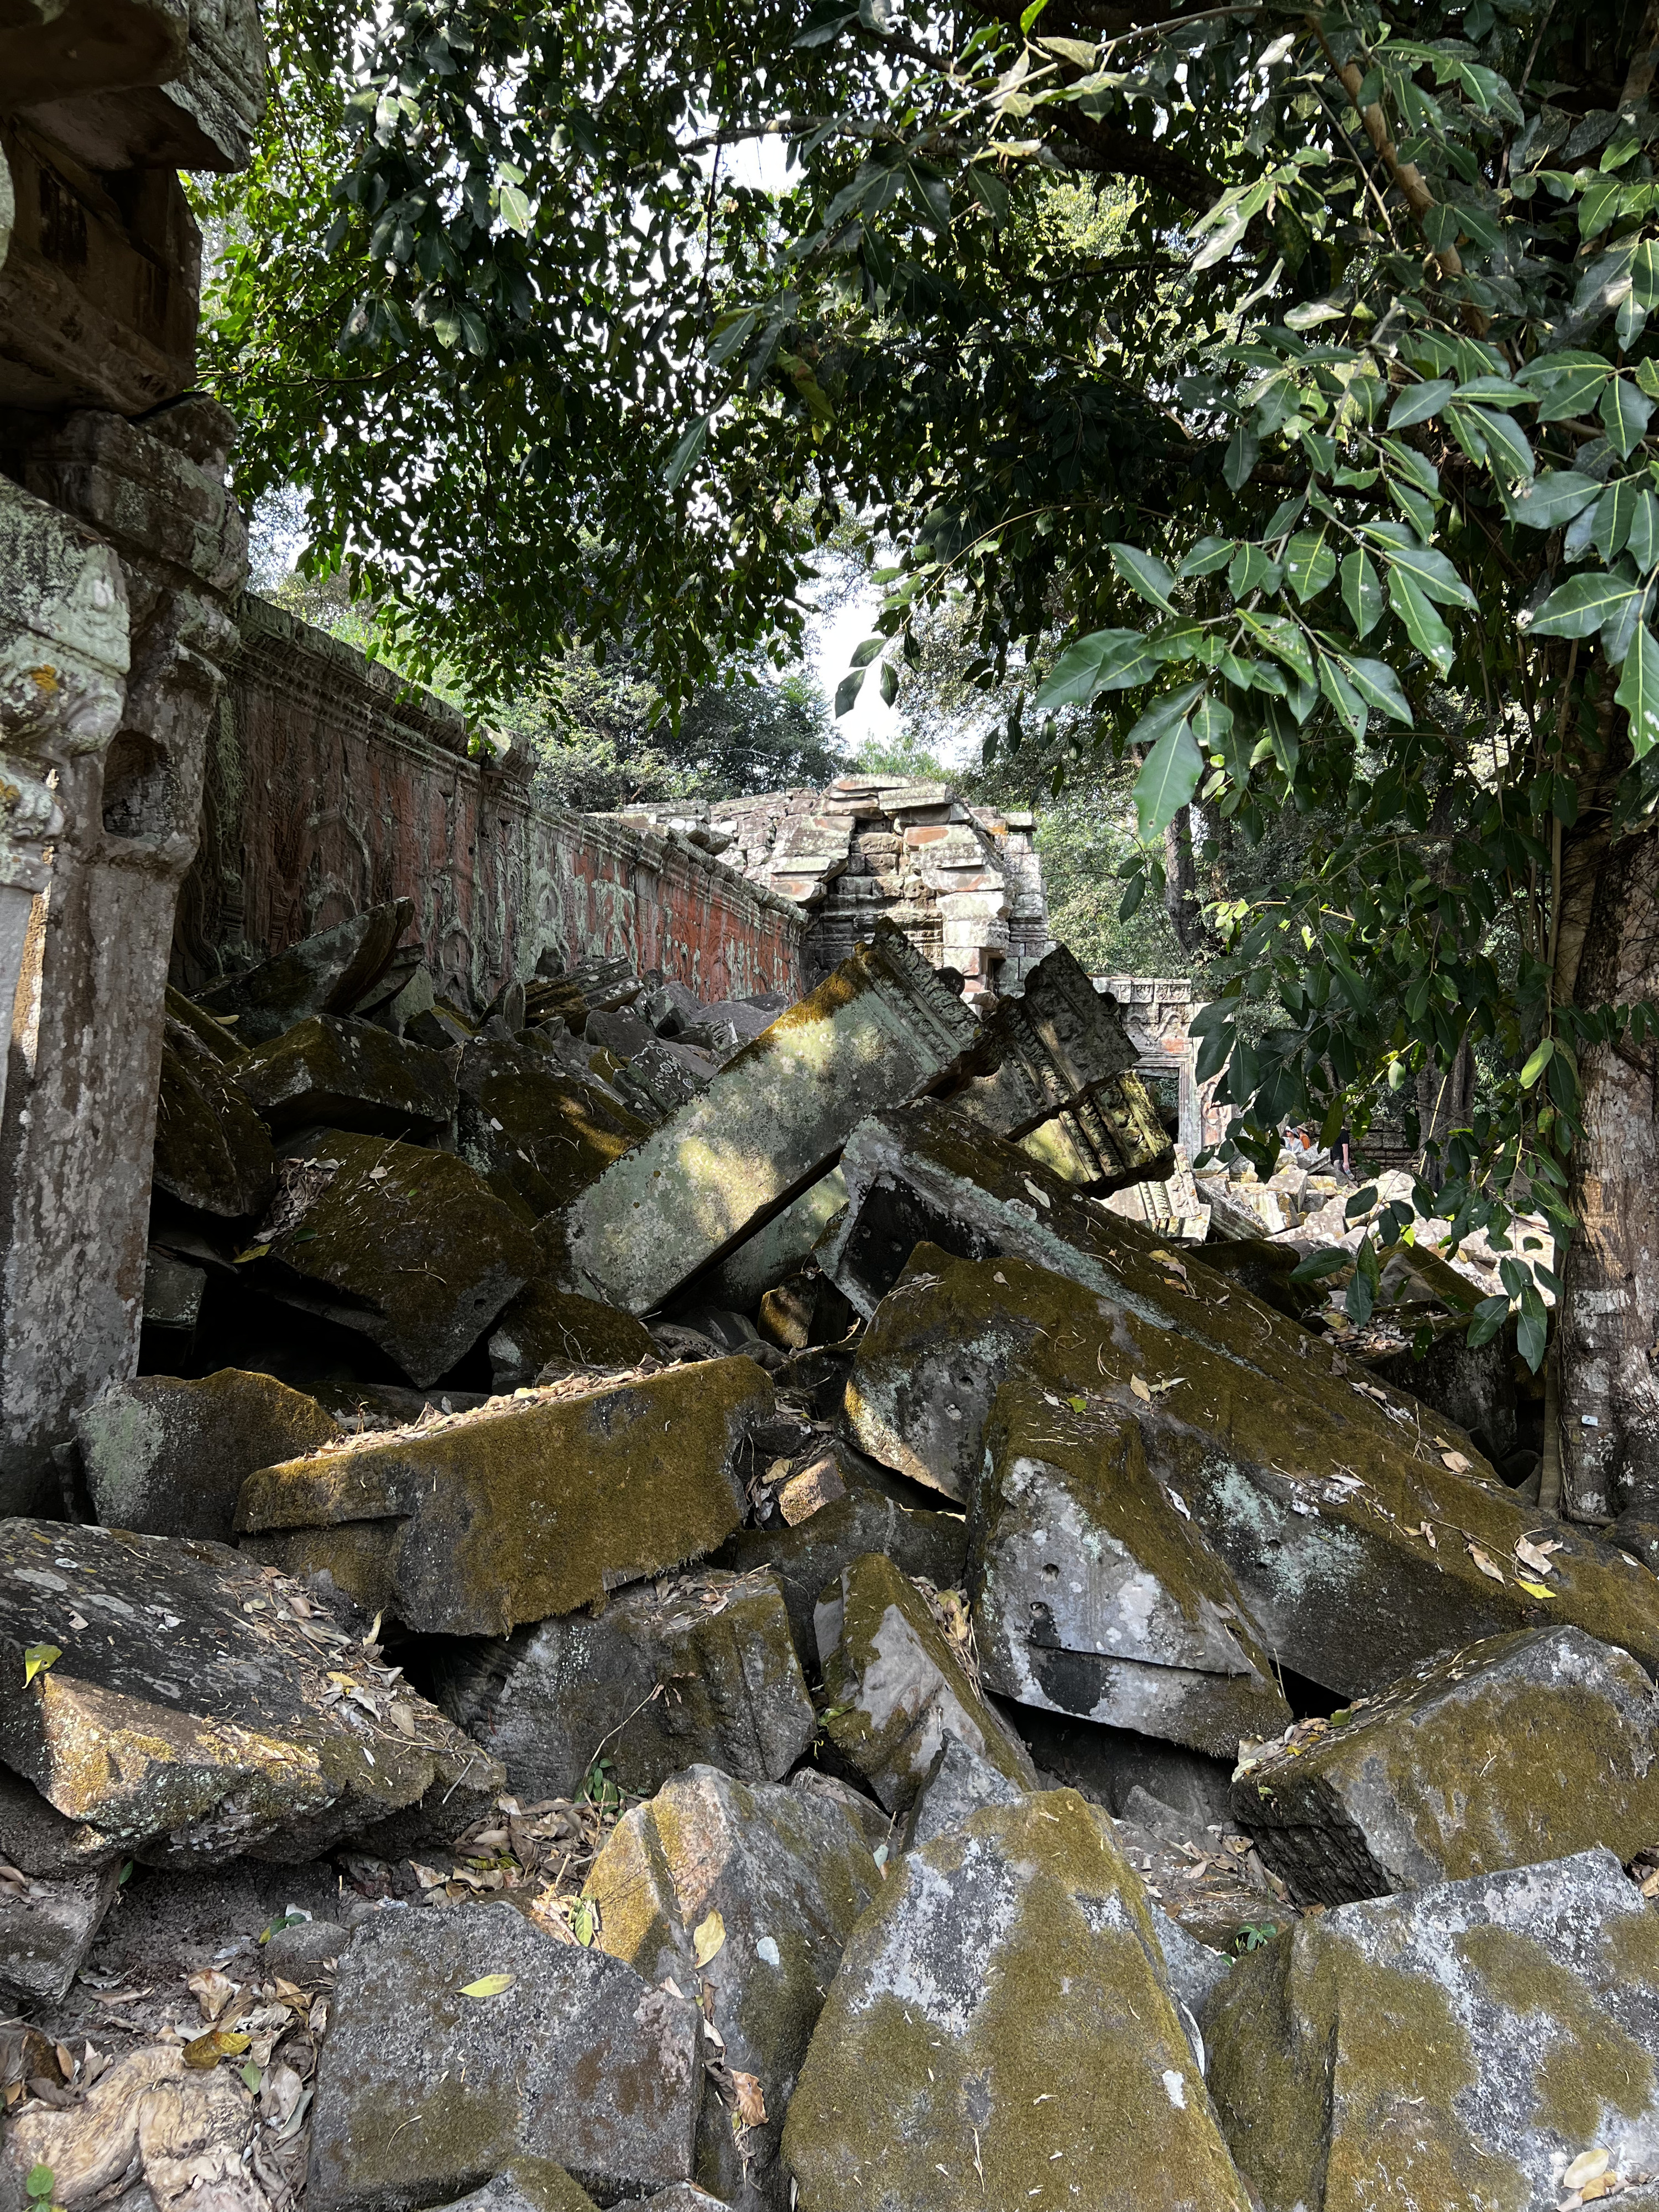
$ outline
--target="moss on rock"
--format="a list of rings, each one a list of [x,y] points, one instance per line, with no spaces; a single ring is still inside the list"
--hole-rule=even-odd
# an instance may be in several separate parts
[[[546,1373],[632,1370],[656,1354],[652,1339],[641,1322],[597,1301],[561,1289],[545,1277],[531,1282],[505,1309],[489,1340],[492,1378],[498,1391],[529,1385]]]
[[[322,1013],[312,1017],[237,1060],[231,1072],[237,1085],[275,1134],[319,1122],[338,1128],[396,1135],[436,1130],[453,1118],[459,1094],[451,1057],[397,1037],[374,1024]]]

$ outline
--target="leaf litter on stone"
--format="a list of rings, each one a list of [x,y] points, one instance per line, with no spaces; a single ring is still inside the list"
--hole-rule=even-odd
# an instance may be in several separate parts
[[[722,1916],[717,1909],[713,1911],[697,1925],[693,1935],[693,1948],[695,1963],[700,1969],[707,1966],[720,1950],[726,1940],[726,1931]]]
[[[506,1972],[498,1972],[483,1976],[461,1987],[458,1994],[476,2000],[483,2000],[502,1994],[514,1985],[516,1975]]]
[[[1465,1543],[1469,1556],[1479,1571],[1484,1576],[1502,1584],[1505,1583],[1506,1578],[1503,1571],[1487,1553],[1471,1540]]]

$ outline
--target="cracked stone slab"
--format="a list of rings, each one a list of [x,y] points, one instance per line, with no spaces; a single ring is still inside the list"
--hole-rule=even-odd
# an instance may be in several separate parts
[[[119,1869],[112,1863],[99,1870],[51,1880],[31,1879],[23,1887],[0,1882],[0,1991],[23,2000],[57,2002],[66,1995],[117,1893]]]
[[[46,1659],[30,1683],[0,1699],[0,1757],[77,1829],[70,1856],[87,1859],[114,1846],[156,1865],[204,1866],[238,1854],[298,1863],[396,1816],[453,1836],[503,1784],[500,1768],[446,1717],[399,1682],[387,1684],[359,1624],[288,1578],[216,1544],[15,1518],[0,1522],[0,1670],[21,1685],[27,1651]],[[430,1790],[430,1814],[416,1809]]]
[[[438,1130],[454,1116],[459,1094],[451,1057],[397,1037],[373,1023],[316,1014],[239,1059],[230,1069],[232,1079],[274,1134],[314,1124],[395,1136],[418,1135]]]

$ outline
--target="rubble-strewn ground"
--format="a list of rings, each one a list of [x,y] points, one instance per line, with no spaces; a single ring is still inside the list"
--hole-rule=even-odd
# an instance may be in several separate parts
[[[1108,2212],[1516,2212],[1659,2197],[1659,1597],[1641,1532],[1592,1533],[1539,1508],[1540,1409],[1504,1335],[1471,1352],[1462,1325],[1503,1257],[1423,1222],[1389,1256],[1364,1330],[1291,1272],[1405,1193],[1386,1177],[1365,1202],[1324,1157],[1294,1152],[1270,1179],[1194,1177],[1162,1127],[1110,1005],[1060,949],[1011,998],[975,1002],[886,927],[804,1000],[700,1005],[684,986],[553,951],[484,1009],[445,1001],[386,908],[169,1009],[143,1368],[82,1410],[58,1518],[0,1522],[1,2212],[411,2212],[464,2201],[497,2212],[647,2201],[669,2212],[1085,2208]]]

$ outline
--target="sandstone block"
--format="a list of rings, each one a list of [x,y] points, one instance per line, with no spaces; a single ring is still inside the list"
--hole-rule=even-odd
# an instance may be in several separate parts
[[[298,1024],[278,1038],[248,1053],[234,1065],[233,1079],[270,1128],[277,1134],[314,1124],[396,1136],[430,1133],[447,1123],[454,1115],[459,1094],[450,1057],[403,1040],[372,1023],[319,1014]]]
[[[947,1732],[913,1803],[902,1832],[902,1848],[915,1850],[966,1824],[984,1806],[1016,1804],[1024,1794],[1020,1786],[952,1732]]]
[[[1085,971],[1067,948],[1058,945],[1030,970],[1018,994],[1001,999],[984,1027],[975,1064],[989,1072],[972,1073],[948,1095],[956,1109],[1003,1136],[1018,1137],[1103,1084],[1133,1068],[1137,1054],[1112,1005],[1095,991]]]
[[[384,972],[413,917],[412,902],[398,899],[374,908],[301,940],[256,967],[206,987],[195,995],[216,1017],[236,1016],[236,1041],[246,1047],[266,1042],[313,1014],[348,1012]]]
[[[227,1069],[178,1024],[167,1022],[162,1047],[153,1171],[154,1186],[196,1210],[232,1219],[253,1214],[264,1204],[274,1185],[275,1164],[270,1134],[262,1121],[232,1081]]]
[[[538,1217],[562,1210],[647,1133],[649,1126],[598,1085],[558,1066],[532,1046],[482,1040],[467,1045],[461,1058],[458,1137],[459,1152],[501,1195],[516,1200]]]
[[[329,1450],[257,1472],[242,1487],[236,1526],[265,1554],[302,1573],[324,1568],[368,1610],[390,1609],[418,1632],[505,1636],[516,1626],[600,1603],[607,1591],[707,1553],[740,1523],[744,1499],[732,1467],[748,1430],[774,1410],[770,1381],[750,1360],[737,1358],[707,1362],[619,1383],[561,1392],[556,1387],[392,1434],[371,1432]]]
[[[544,1277],[530,1284],[506,1307],[488,1341],[492,1381],[497,1391],[510,1390],[568,1373],[632,1370],[654,1356],[654,1345],[638,1320],[574,1293],[562,1291]]]
[[[52,1880],[29,1879],[21,1887],[0,1881],[0,1990],[16,2000],[56,2002],[65,1996],[114,1898],[118,1881],[118,1868],[112,1863],[101,1869]]]
[[[692,2178],[702,2075],[695,2006],[647,1983],[622,1960],[555,1940],[509,1905],[480,1905],[376,1915],[359,1929],[340,1967],[328,2033],[318,2066],[307,2199],[318,2212],[406,2212],[462,2193],[520,2157],[554,2160],[603,2204]],[[466,1993],[503,1975],[508,1985],[487,1995]]]
[[[441,2212],[594,2212],[593,2201],[561,2166],[548,2159],[527,2158],[515,2160],[481,2187],[443,2209]]]

